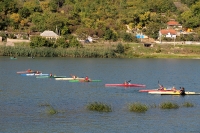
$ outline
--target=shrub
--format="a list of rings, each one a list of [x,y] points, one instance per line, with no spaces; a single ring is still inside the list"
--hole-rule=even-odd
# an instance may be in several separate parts
[[[51,106],[47,106],[47,111],[46,109],[47,114],[52,115],[56,114],[58,112]]]
[[[148,108],[145,104],[142,104],[138,102],[134,103],[133,103],[129,105],[129,110],[133,112],[145,112],[149,109]]]
[[[169,102],[164,102],[160,104],[160,108],[163,109],[175,109],[179,108],[179,105],[175,103]]]
[[[184,102],[183,105],[183,107],[193,107],[194,105],[192,103],[188,102]]]
[[[111,112],[112,110],[110,106],[103,103],[97,102],[93,102],[95,103],[89,103],[91,104],[87,105],[87,109],[91,110],[92,111],[106,112]]]
[[[116,53],[122,54],[123,52],[124,54],[125,49],[124,51],[124,46],[120,43],[119,42],[116,48]]]

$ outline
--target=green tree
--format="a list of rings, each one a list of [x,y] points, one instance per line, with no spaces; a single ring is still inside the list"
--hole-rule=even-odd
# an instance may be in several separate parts
[[[55,44],[53,42],[49,41],[49,40],[44,38],[40,36],[33,36],[32,35],[31,40],[30,46],[34,48],[37,47],[51,47]]]
[[[124,46],[120,43],[118,43],[118,44],[115,51],[116,53],[123,54],[125,50],[124,51]]]
[[[56,47],[67,48],[69,47],[69,43],[67,42],[65,38],[61,37],[57,39],[56,42]]]
[[[71,37],[69,40],[69,46],[72,47],[81,47],[82,46],[80,42],[78,41],[76,37],[72,36]]]
[[[196,28],[200,26],[200,1],[195,4],[191,6],[190,10],[186,11],[181,14],[182,20],[182,22],[185,27],[192,28]]]
[[[32,23],[31,27],[30,27],[32,31],[40,31],[41,32],[47,29],[46,22],[46,18],[49,17],[44,15],[44,14],[37,12],[35,13],[33,13],[29,18],[29,19]]]
[[[159,32],[161,25],[160,23],[151,22],[147,25],[146,29],[144,33],[150,37],[151,38],[157,39],[159,35]]]
[[[30,12],[28,8],[25,7],[21,9],[20,8],[19,13],[22,18],[26,18],[30,16],[31,13]]]

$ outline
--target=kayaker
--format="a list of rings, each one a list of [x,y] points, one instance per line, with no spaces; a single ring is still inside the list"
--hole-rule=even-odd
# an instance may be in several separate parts
[[[159,84],[159,88],[160,86],[159,90],[164,90],[164,86]]]
[[[183,86],[180,90],[180,95],[185,95],[185,88]]]
[[[84,80],[87,82],[91,81],[90,80],[88,76],[86,76]]]
[[[53,76],[51,72],[50,75],[51,78]]]
[[[78,77],[76,75],[72,75],[71,73],[71,76],[74,80]]]
[[[171,90],[176,91],[176,88],[173,86]]]
[[[130,84],[130,81],[126,81],[126,79],[124,83],[126,85]]]

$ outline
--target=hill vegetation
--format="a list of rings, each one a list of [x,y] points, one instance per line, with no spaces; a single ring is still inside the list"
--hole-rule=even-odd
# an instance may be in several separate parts
[[[4,0],[0,2],[0,30],[24,32],[30,34],[34,32],[42,32],[45,30],[51,30],[56,32],[66,38],[70,35],[73,34],[80,38],[85,38],[88,36],[103,38],[103,39],[108,40],[116,41],[120,38],[126,41],[133,41],[131,35],[127,36],[125,31],[127,30],[127,26],[134,32],[142,32],[151,37],[156,39],[158,36],[158,30],[165,27],[166,22],[170,19],[174,19],[179,21],[185,28],[191,28],[199,31],[200,17],[200,0],[169,0],[165,1],[161,0],[102,0],[93,0],[95,1],[87,0]],[[176,6],[178,2],[184,4],[186,8],[182,10]]]
[[[183,41],[200,41],[200,0],[133,0],[76,0],[0,0],[0,37],[1,35],[4,41],[7,37],[12,38],[16,38],[14,34],[16,33],[25,34],[23,38],[27,39],[27,35],[37,35],[46,30],[50,30],[55,32],[62,37],[56,40],[50,40],[43,38],[40,36],[35,36],[31,37],[31,42],[26,49],[21,51],[26,51],[31,48],[43,47],[58,48],[70,48],[75,49],[72,55],[78,58],[84,53],[86,57],[118,57],[119,54],[125,54],[126,57],[139,57],[143,56],[143,52],[137,53],[139,52],[133,50],[131,46],[125,45],[131,42],[139,42],[136,37],[136,34],[142,33],[153,39],[158,39],[158,30],[166,28],[166,23],[171,19],[176,19],[185,29],[189,28],[194,30],[195,35],[182,36],[176,39]],[[80,51],[83,46],[77,39],[86,40],[88,36],[98,39],[99,46],[102,47],[103,42],[108,42],[108,44],[116,42],[113,49],[105,50],[100,54],[94,51],[85,54],[84,50]],[[7,52],[1,52],[2,55],[19,55],[20,52],[14,54],[10,48],[8,48]],[[52,55],[47,56],[71,56],[72,53],[58,54],[53,50]],[[152,53],[162,53],[165,51],[159,47],[153,49]],[[21,56],[33,54],[37,57],[37,51],[35,52],[24,52]],[[147,57],[153,57],[157,58],[157,54],[147,54]],[[173,50],[177,53],[182,54],[184,50]],[[192,53],[199,54],[198,50],[192,50]],[[79,50],[79,54],[77,56],[77,49]],[[149,52],[145,50],[144,52]]]

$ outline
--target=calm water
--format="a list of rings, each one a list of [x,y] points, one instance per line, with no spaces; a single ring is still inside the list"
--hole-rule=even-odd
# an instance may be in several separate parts
[[[26,132],[30,133],[43,132],[47,133],[51,132],[84,133],[120,133],[124,132],[129,133],[142,133],[146,132],[155,133],[167,132],[168,133],[195,133],[200,132],[200,96],[169,96],[153,95],[138,92],[139,88],[127,88],[105,87],[105,83],[122,83],[126,80],[131,80],[131,83],[145,84],[147,89],[154,89],[158,87],[158,81],[166,87],[169,88],[173,86],[180,87],[185,87],[187,91],[191,91],[200,92],[200,85],[199,81],[200,69],[200,60],[190,59],[85,59],[63,58],[41,58],[31,59],[23,57],[11,61],[8,57],[0,57],[0,132],[6,133]],[[92,79],[99,79],[103,82],[79,83],[71,83],[67,81],[57,81],[53,79],[38,79],[34,77],[27,77],[16,74],[17,71],[21,71],[29,69],[39,70],[45,73],[52,73],[57,75],[70,77],[70,74],[75,74],[81,77],[89,76]],[[195,106],[191,108],[186,108],[182,107],[174,110],[162,110],[158,108],[151,108],[145,113],[136,113],[128,111],[127,105],[134,102],[140,102],[148,105],[159,104],[168,101],[175,102],[179,104],[186,102],[192,102]],[[103,113],[88,111],[85,107],[92,102],[102,102],[111,105],[113,111],[109,113]],[[48,115],[46,106],[41,105],[49,104],[60,113],[53,115]]]

